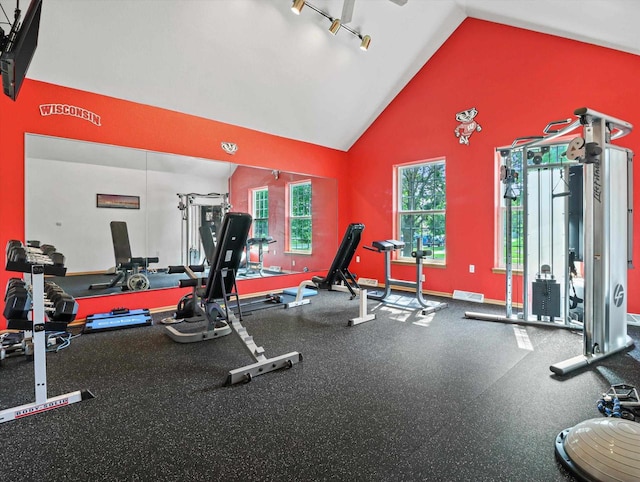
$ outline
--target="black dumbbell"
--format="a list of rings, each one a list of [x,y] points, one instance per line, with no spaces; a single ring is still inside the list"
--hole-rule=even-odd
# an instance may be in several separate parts
[[[78,311],[78,305],[74,298],[67,294],[65,294],[59,298],[55,304],[55,308],[53,312],[50,316],[51,321],[59,321],[68,323],[74,320]]]
[[[55,252],[56,252],[56,250],[55,246],[47,244],[44,244],[39,247],[39,248],[44,254],[49,255]]]
[[[7,260],[14,262],[23,262],[23,263],[27,261],[27,253],[25,248],[21,246],[14,246],[8,251],[7,256]]]
[[[31,298],[27,290],[23,292],[15,293],[7,298],[7,299],[3,313],[4,317],[8,320],[15,319],[24,320],[28,320],[28,315],[31,309]]]
[[[26,286],[25,285],[15,284],[16,285],[10,287],[10,289],[6,292],[5,297],[5,301],[12,297],[20,295],[23,293],[27,293],[28,295],[28,290]]]
[[[17,240],[9,240],[6,247],[6,252],[9,253],[10,251],[11,250],[17,247],[22,247],[22,242],[21,242]]]
[[[65,262],[65,258],[63,254],[58,252],[54,252],[49,255],[54,265],[59,266],[64,266]]]
[[[4,298],[6,301],[9,291],[18,286],[20,286],[25,287],[25,281],[19,278],[10,278],[7,283],[5,291],[5,296]]]
[[[44,290],[47,295],[55,293],[63,293],[64,291],[60,286],[52,282],[45,282],[45,285]]]

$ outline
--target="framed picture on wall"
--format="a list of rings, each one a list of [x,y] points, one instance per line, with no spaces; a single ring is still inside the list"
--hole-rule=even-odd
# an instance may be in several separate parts
[[[140,209],[140,197],[138,196],[107,194],[97,194],[97,199],[96,204],[97,208],[107,208],[130,209]]]

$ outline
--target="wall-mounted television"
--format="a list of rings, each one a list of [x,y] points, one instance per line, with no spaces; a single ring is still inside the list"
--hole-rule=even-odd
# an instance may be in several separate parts
[[[4,93],[15,101],[27,72],[37,46],[42,5],[42,0],[32,0],[21,24],[18,24],[19,18],[16,18],[12,27],[6,47],[0,56],[0,68]]]

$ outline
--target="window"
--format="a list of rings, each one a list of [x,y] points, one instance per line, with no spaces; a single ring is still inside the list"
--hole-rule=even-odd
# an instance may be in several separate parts
[[[523,185],[522,150],[510,150],[507,158],[502,158],[499,149],[496,153],[498,173],[507,160],[513,173],[509,182],[499,179],[499,185],[497,191],[499,197],[498,202],[498,220],[496,224],[498,228],[497,245],[498,261],[497,265],[500,269],[506,267],[507,246],[506,237],[507,199],[511,199],[511,234],[512,240],[511,245],[512,265],[513,269],[521,270],[523,261],[523,238],[524,234],[523,207],[521,194]]]
[[[289,251],[295,252],[310,253],[312,249],[312,197],[311,180],[302,182],[289,184]]]
[[[396,174],[398,182],[397,199],[398,212],[397,229],[398,238],[406,243],[399,255],[399,259],[412,259],[411,252],[417,249],[418,240],[422,241],[423,248],[432,251],[427,258],[437,262],[444,263],[446,259],[445,238],[446,190],[445,160],[439,160],[416,164],[398,166]]]
[[[252,204],[253,210],[252,214],[253,218],[253,229],[252,236],[258,238],[267,237],[269,232],[268,218],[269,214],[269,205],[268,188],[265,187],[252,190]]]
[[[524,252],[524,220],[523,201],[522,197],[524,181],[523,160],[524,152],[523,148],[508,149],[508,157],[504,158],[500,155],[501,149],[496,150],[496,158],[497,172],[501,172],[501,167],[508,160],[510,167],[515,174],[511,183],[506,182],[498,176],[496,192],[498,205],[496,227],[498,231],[496,237],[497,242],[496,249],[497,267],[506,268],[507,245],[506,240],[506,223],[507,199],[511,199],[511,229],[512,241],[511,245],[512,263],[512,269],[523,270]],[[563,164],[567,162],[566,155],[567,143],[560,143],[527,149],[527,165]],[[559,185],[561,183],[566,184],[568,180],[560,178],[557,187],[564,187]]]

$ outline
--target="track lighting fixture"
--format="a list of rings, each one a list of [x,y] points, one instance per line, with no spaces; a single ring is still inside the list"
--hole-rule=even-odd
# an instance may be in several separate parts
[[[341,19],[334,19],[332,22],[330,27],[329,30],[331,34],[336,35],[339,30],[341,25],[340,20]]]
[[[305,5],[305,0],[294,0],[291,8],[292,12],[298,15],[299,15],[302,9]]]
[[[365,37],[361,37],[361,42],[360,49],[364,51],[367,51],[369,47],[371,41],[371,37],[368,35],[363,36]]]
[[[347,31],[356,37],[361,41],[360,49],[364,51],[368,50],[372,38],[368,35],[363,35],[359,32],[342,23],[340,19],[331,17],[331,16],[305,0],[294,0],[292,4],[291,9],[294,13],[299,15],[303,7],[306,5],[312,10],[326,18],[332,23],[328,29],[331,34],[336,35],[341,28]]]

